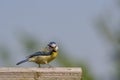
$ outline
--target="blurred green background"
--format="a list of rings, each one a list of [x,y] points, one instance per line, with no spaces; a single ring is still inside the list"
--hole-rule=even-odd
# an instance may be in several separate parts
[[[52,62],[50,64],[55,66],[62,67],[81,67],[83,70],[83,74],[82,79],[85,80],[120,80],[120,24],[120,0],[59,0],[61,1],[51,0],[42,1],[40,0],[22,0],[18,1],[14,0],[1,0],[0,3],[0,67],[37,67],[37,65],[33,63],[26,63],[19,66],[14,65],[19,61],[23,59],[30,54],[31,54],[45,47],[50,41],[54,41],[58,44],[59,48],[59,54],[57,58]]]

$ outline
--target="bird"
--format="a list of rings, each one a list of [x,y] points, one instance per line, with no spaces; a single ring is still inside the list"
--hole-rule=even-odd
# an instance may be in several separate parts
[[[50,62],[56,58],[58,54],[58,44],[57,46],[56,42],[49,42],[49,43],[45,49],[41,51],[36,52],[28,56],[23,60],[15,64],[18,65],[19,65],[26,62],[34,62],[38,64],[38,67],[41,67],[41,64],[48,64],[49,66],[50,67],[52,66],[50,65],[49,65],[49,61]]]

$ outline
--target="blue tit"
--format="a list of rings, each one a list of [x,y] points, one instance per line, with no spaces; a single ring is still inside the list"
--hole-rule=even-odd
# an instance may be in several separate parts
[[[38,64],[40,68],[40,64],[48,64],[50,66],[48,63],[55,59],[57,57],[58,53],[58,46],[55,42],[51,42],[46,46],[48,47],[47,51],[40,51],[33,53],[35,54],[30,55],[27,57],[26,58],[26,59],[21,61],[16,64],[17,65],[18,65],[25,62],[34,62]]]

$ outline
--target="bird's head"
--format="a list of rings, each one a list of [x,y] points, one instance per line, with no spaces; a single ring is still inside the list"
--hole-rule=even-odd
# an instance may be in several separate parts
[[[56,43],[54,42],[50,42],[48,45],[49,49],[54,51],[58,51],[58,47]]]

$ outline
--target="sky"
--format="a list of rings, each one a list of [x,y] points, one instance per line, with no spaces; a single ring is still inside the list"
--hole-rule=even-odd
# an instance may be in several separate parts
[[[95,28],[94,21],[95,18],[101,14],[106,12],[106,10],[113,9],[115,8],[115,1],[113,0],[0,0],[0,44],[4,44],[11,45],[13,46],[7,46],[9,47],[13,50],[15,49],[13,48],[20,46],[20,45],[17,41],[16,37],[19,32],[24,31],[35,37],[39,40],[42,40],[42,42],[52,41],[56,41],[60,42],[63,47],[64,45],[65,50],[68,51],[70,56],[74,56],[75,59],[86,60],[89,64],[91,69],[96,76],[100,75],[104,75],[108,76],[110,75],[105,75],[111,71],[111,64],[109,63],[107,54],[110,48],[108,47],[109,45],[108,43],[104,43],[106,42],[100,37]]]

